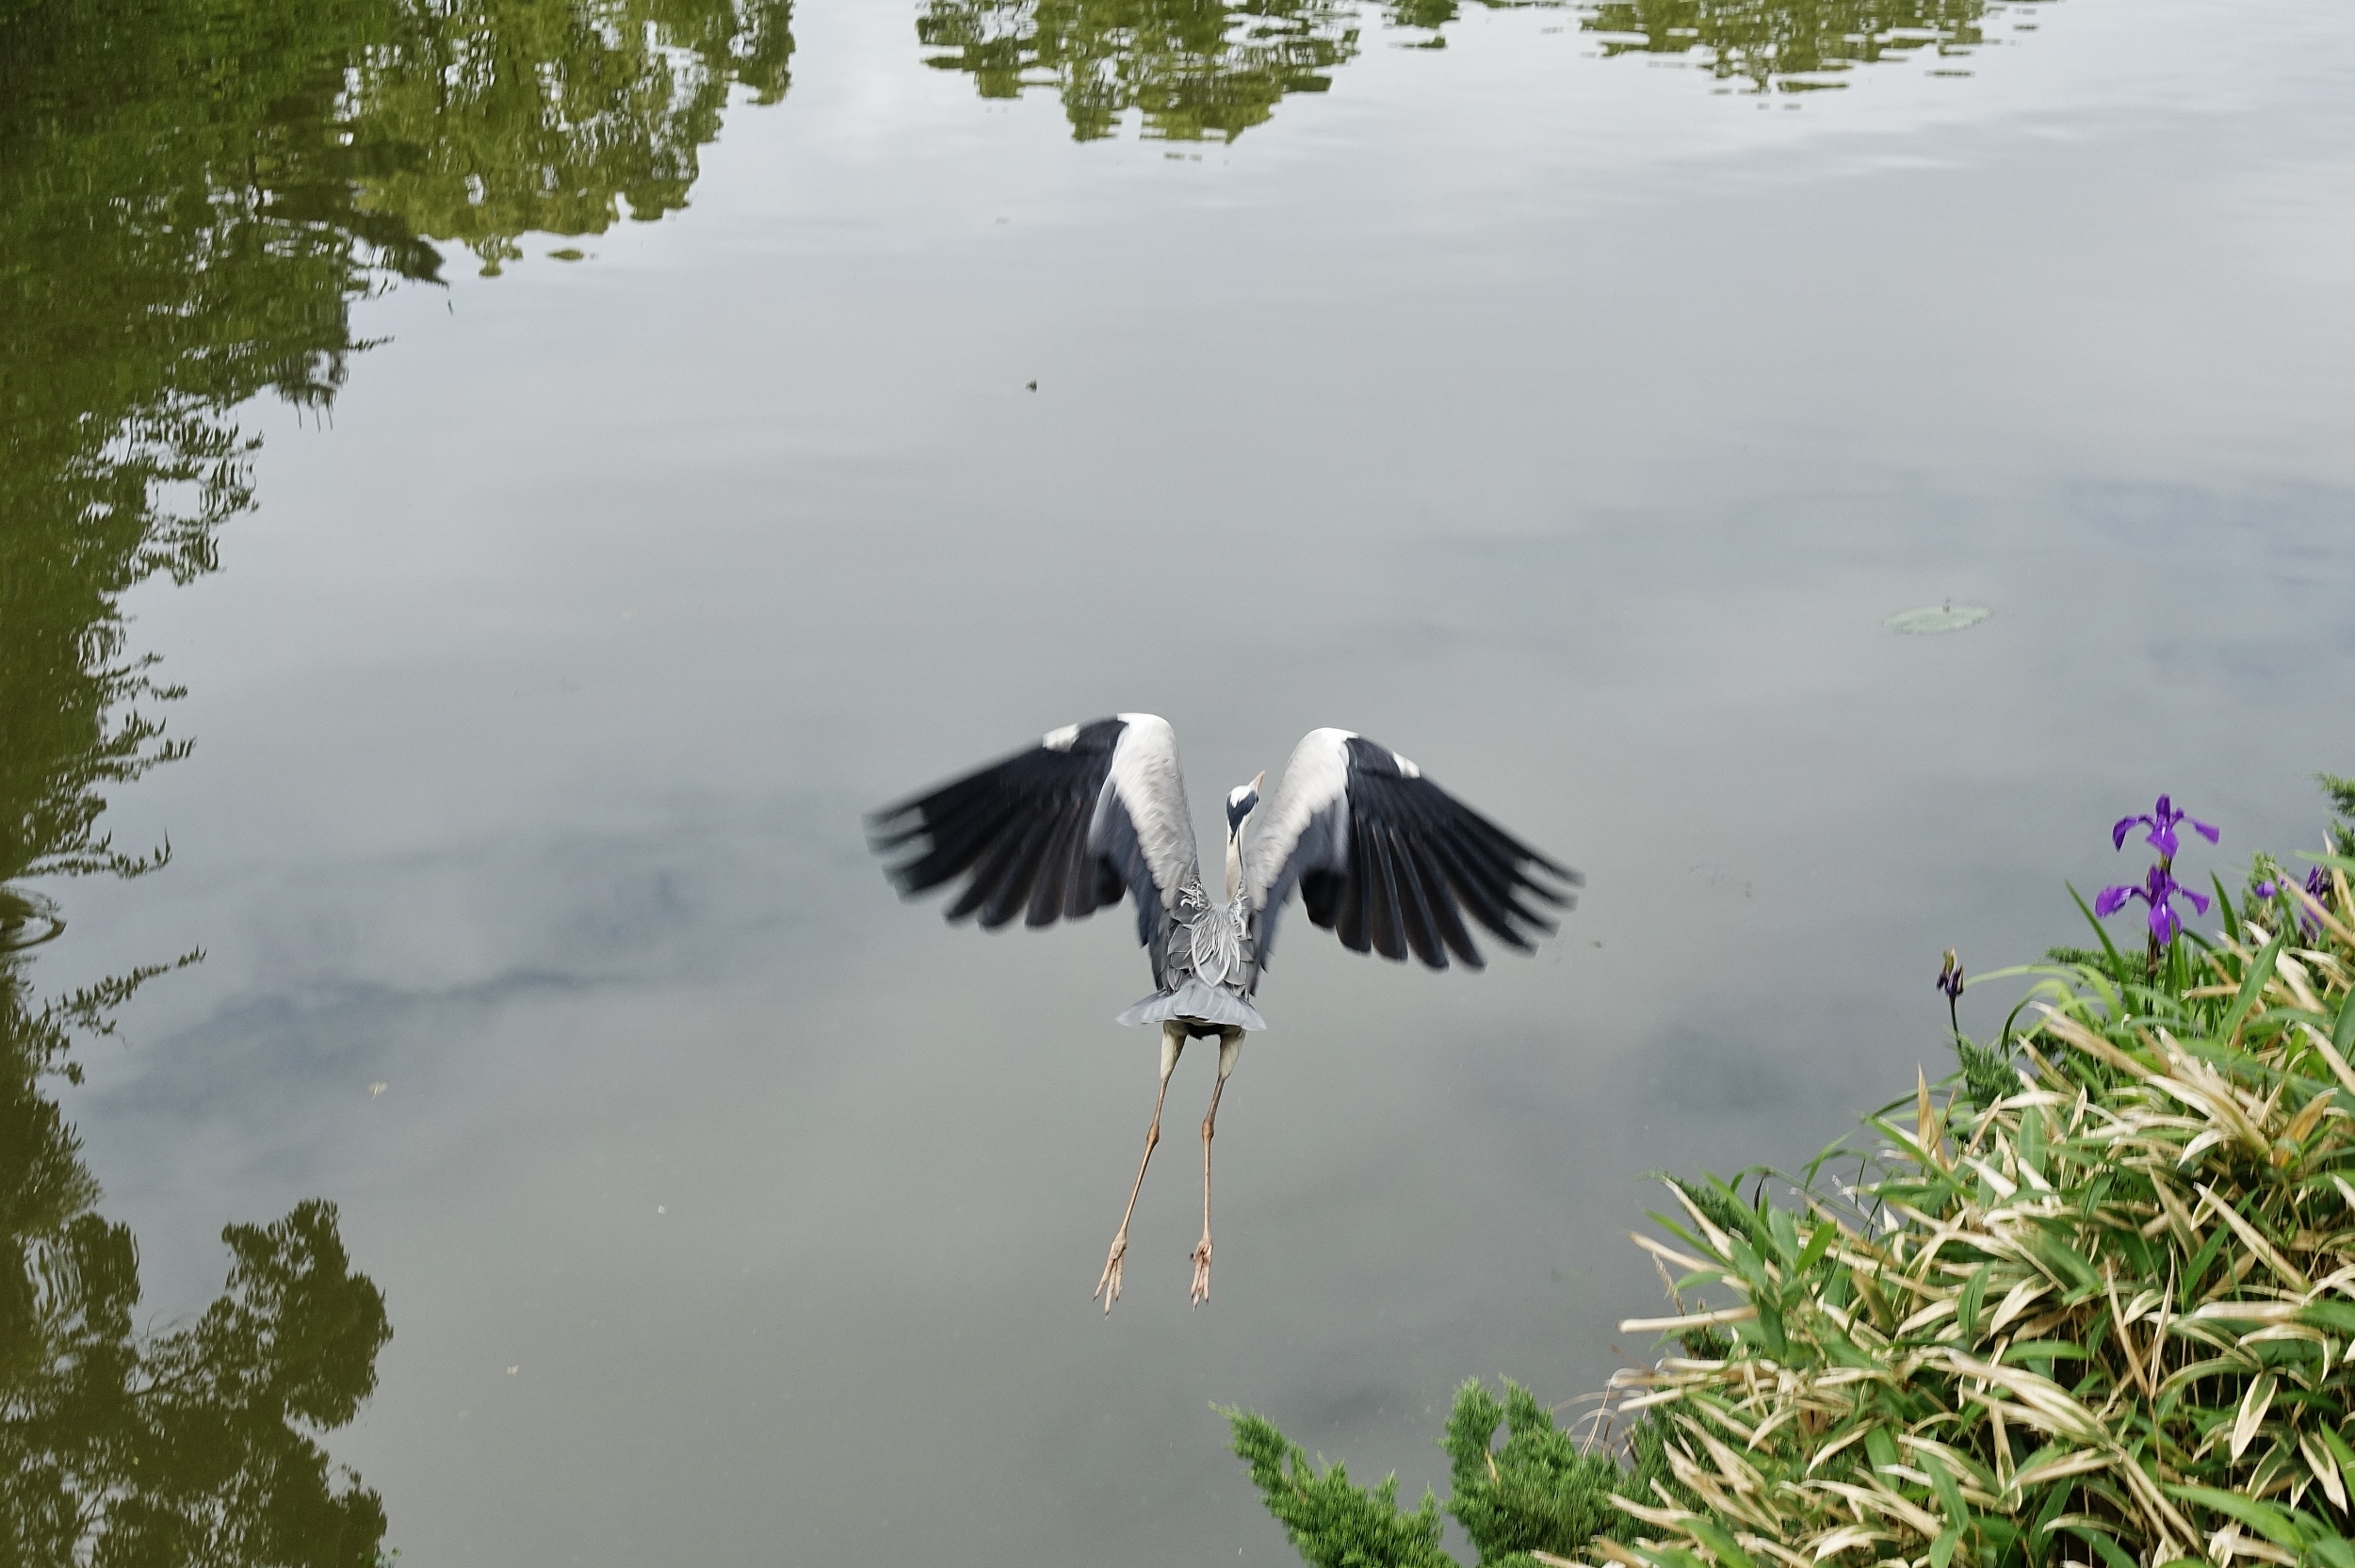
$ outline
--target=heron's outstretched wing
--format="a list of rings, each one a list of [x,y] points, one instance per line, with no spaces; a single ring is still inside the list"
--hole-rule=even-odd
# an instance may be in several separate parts
[[[1449,952],[1473,969],[1484,963],[1463,918],[1466,913],[1508,946],[1528,950],[1532,935],[1551,932],[1554,923],[1523,897],[1566,909],[1574,899],[1532,874],[1540,870],[1569,888],[1584,884],[1581,874],[1536,852],[1448,794],[1404,757],[1348,731],[1321,728],[1301,740],[1254,832],[1245,858],[1245,883],[1259,916],[1257,956],[1263,967],[1272,950],[1277,916],[1296,885],[1312,923],[1334,930],[1345,946],[1403,962],[1410,951],[1432,969],[1447,968]]]
[[[976,915],[983,927],[1000,927],[1021,913],[1033,928],[1087,915],[1130,893],[1137,898],[1140,943],[1150,943],[1178,890],[1195,870],[1195,850],[1172,727],[1155,715],[1127,714],[1052,731],[1037,745],[918,797],[875,813],[869,819],[870,841],[881,853],[916,846],[916,855],[893,866],[888,875],[905,896],[918,896],[968,874],[970,879],[946,913],[951,922]]]

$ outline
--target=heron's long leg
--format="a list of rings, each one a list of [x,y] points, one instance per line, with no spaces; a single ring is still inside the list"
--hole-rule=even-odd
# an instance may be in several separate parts
[[[1122,1264],[1128,1241],[1128,1228],[1147,1166],[1159,1138],[1159,1123],[1168,1083],[1188,1037],[1184,1023],[1164,1022],[1159,1092],[1135,1181],[1105,1269],[1093,1298],[1103,1297],[1106,1314],[1120,1293]]]
[[[1244,1031],[1237,1027],[1226,1027],[1221,1031],[1218,1071],[1210,1106],[1202,1124],[1204,1227],[1201,1240],[1193,1255],[1195,1269],[1192,1290],[1192,1301],[1197,1306],[1208,1300],[1212,1250],[1210,1218],[1211,1179],[1210,1161],[1215,1116],[1225,1081],[1238,1060]]]

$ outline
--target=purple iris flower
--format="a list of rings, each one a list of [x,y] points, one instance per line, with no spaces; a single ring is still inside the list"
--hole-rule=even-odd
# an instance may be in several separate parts
[[[1935,984],[1949,1002],[1950,1026],[1959,1039],[1957,1004],[1965,984],[1964,970],[1955,948],[1945,949],[1941,972]]]
[[[2304,884],[2304,891],[2318,902],[2326,900],[2331,886],[2323,868],[2317,865],[2310,873]],[[2269,879],[2259,883],[2255,890],[2258,897],[2269,900],[2288,891],[2290,884],[2285,881],[2277,882]],[[2310,910],[2299,904],[2296,918],[2300,929],[2311,935],[2319,931],[2319,923]]]
[[[2171,860],[2178,849],[2177,824],[2188,821],[2193,829],[2214,845],[2220,840],[2219,830],[2173,808],[2170,797],[2163,794],[2156,799],[2153,814],[2123,816],[2113,827],[2114,849],[2121,849],[2126,836],[2137,824],[2147,829],[2146,842],[2156,849],[2163,860]]]
[[[1957,1001],[1965,983],[1964,969],[1955,949],[1949,948],[1944,951],[1941,970],[1935,983],[1938,989],[1948,997],[1950,1004]]]
[[[2131,899],[2139,898],[2149,906],[2148,923],[2153,940],[2162,945],[2172,940],[2184,928],[2170,902],[2176,896],[2184,898],[2203,916],[2209,910],[2211,898],[2176,882],[2164,864],[2151,867],[2143,886],[2117,885],[2102,889],[2093,906],[2098,916],[2106,917],[2124,906]]]

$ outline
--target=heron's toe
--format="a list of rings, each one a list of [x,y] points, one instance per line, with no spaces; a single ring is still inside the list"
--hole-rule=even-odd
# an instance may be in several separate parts
[[[1104,1271],[1091,1299],[1103,1299],[1104,1311],[1108,1314],[1120,1294],[1123,1259],[1126,1248],[1126,1238],[1124,1234],[1113,1245]]]

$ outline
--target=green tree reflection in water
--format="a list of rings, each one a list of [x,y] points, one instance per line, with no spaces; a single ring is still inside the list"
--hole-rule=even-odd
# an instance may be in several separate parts
[[[168,852],[119,849],[103,825],[109,793],[185,752],[157,713],[175,693],[129,642],[121,597],[159,574],[183,582],[217,569],[219,528],[253,505],[253,448],[236,410],[265,393],[323,412],[365,344],[352,336],[351,303],[399,280],[439,277],[438,240],[464,242],[495,271],[529,229],[577,235],[681,207],[733,83],[767,103],[785,92],[792,43],[785,0],[182,0],[141,7],[77,0],[0,0],[0,1561],[31,1565],[367,1565],[379,1560],[386,1521],[377,1495],[332,1466],[317,1439],[355,1415],[390,1332],[382,1293],[345,1256],[332,1204],[309,1201],[270,1226],[230,1226],[227,1290],[194,1321],[155,1334],[134,1327],[140,1290],[133,1236],[97,1212],[99,1187],[50,1089],[78,1076],[73,1041],[110,1031],[116,1009],[162,965],[44,1001],[35,981],[36,949],[63,929],[56,906],[28,881],[158,870]]]
[[[42,1094],[24,1045],[42,1032],[20,965],[7,964],[0,1045],[0,1522],[15,1563],[60,1568],[78,1563],[363,1568],[377,1561],[386,1524],[380,1499],[347,1473],[336,1474],[311,1433],[349,1423],[375,1384],[375,1357],[391,1334],[378,1287],[348,1266],[332,1204],[308,1201],[269,1227],[231,1226],[222,1234],[234,1259],[226,1291],[191,1326],[143,1337],[133,1328],[139,1289],[136,1246],[128,1229],[95,1213],[96,1187],[57,1107]]]
[[[1843,86],[1832,77],[1860,64],[1908,57],[1926,49],[1941,57],[1966,54],[1986,42],[1985,20],[2012,7],[1977,0],[1605,0],[1582,19],[1582,30],[1597,35],[1604,54],[1692,55],[1716,79],[1745,79],[1754,90],[1807,91]],[[2012,0],[2013,8],[2038,1]]]
[[[789,86],[789,7],[781,0],[460,0],[398,8],[384,44],[365,50],[354,63],[349,130],[354,153],[366,168],[360,203],[431,238],[461,241],[475,251],[488,275],[522,254],[515,236],[529,230],[573,236],[604,233],[622,214],[646,221],[684,206],[698,170],[697,148],[716,137],[731,84],[742,83],[756,104],[775,104]]]
[[[1227,141],[1270,118],[1277,102],[1289,93],[1326,90],[1331,70],[1355,57],[1360,44],[1357,13],[1346,0],[933,0],[918,22],[918,38],[934,68],[968,72],[985,98],[1014,98],[1030,86],[1053,86],[1060,94],[1077,140],[1113,136],[1129,109],[1140,110],[1147,137]]]
[[[1230,141],[1266,120],[1288,93],[1326,91],[1334,71],[1357,56],[1372,15],[1407,48],[1438,48],[1469,3],[1483,9],[1576,9],[1604,54],[1695,55],[1713,75],[1791,91],[1841,86],[1827,74],[1927,48],[1941,56],[1962,54],[1984,42],[1984,18],[2007,7],[1984,0],[1380,0],[1378,7],[1338,0],[929,0],[917,24],[927,65],[969,73],[983,98],[1015,98],[1032,87],[1058,91],[1076,140],[1113,137],[1133,110],[1147,139]]]
[[[103,790],[154,736],[141,719],[109,733],[106,716],[146,689],[147,671],[124,648],[115,597],[159,570],[184,581],[213,569],[219,525],[252,504],[251,449],[231,411],[262,392],[323,410],[354,352],[349,303],[389,279],[438,276],[437,238],[467,242],[494,270],[529,227],[574,235],[681,206],[731,79],[770,102],[786,89],[791,43],[785,0],[190,0],[140,11],[85,0],[0,0],[0,676],[22,687],[0,714],[0,881],[53,870],[133,869],[94,832]]]

